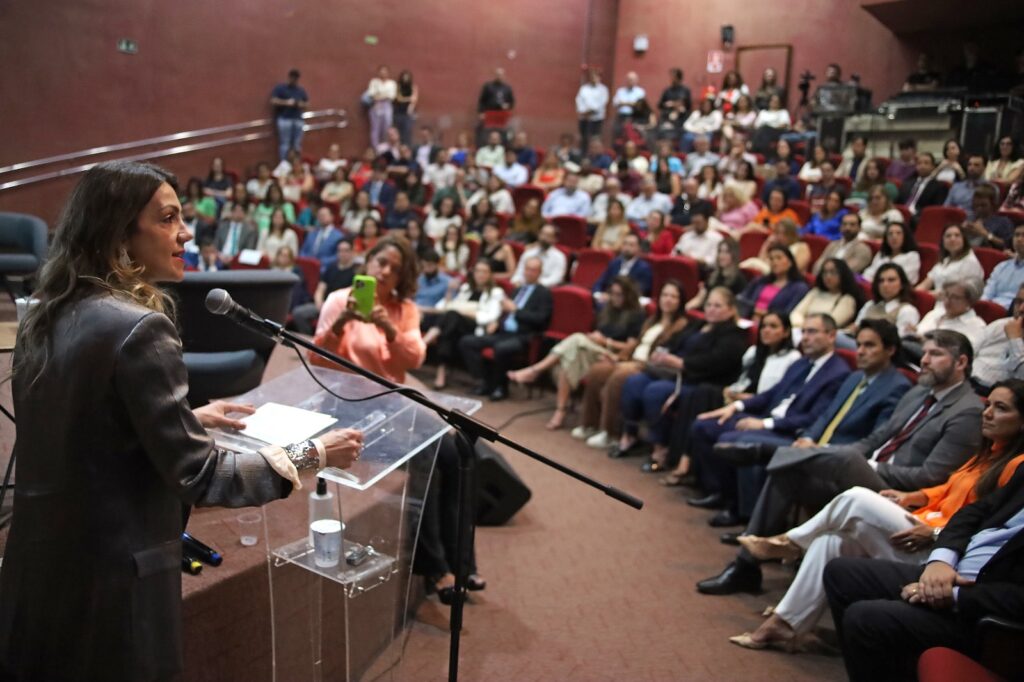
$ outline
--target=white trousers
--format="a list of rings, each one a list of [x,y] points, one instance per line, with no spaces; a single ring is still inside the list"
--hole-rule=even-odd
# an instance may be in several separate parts
[[[803,632],[813,628],[828,607],[822,579],[824,568],[831,559],[841,556],[861,556],[910,563],[922,563],[928,556],[926,551],[909,553],[894,548],[888,540],[892,534],[914,527],[918,523],[906,510],[874,491],[861,487],[854,487],[837,496],[819,512],[805,523],[787,532],[787,537],[806,551],[803,560],[792,584],[774,611],[797,632]]]

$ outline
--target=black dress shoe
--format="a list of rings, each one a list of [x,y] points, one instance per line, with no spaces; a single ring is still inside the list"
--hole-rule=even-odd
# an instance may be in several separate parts
[[[728,545],[739,546],[738,539],[741,533],[737,532],[725,532],[720,535],[720,543]]]
[[[723,509],[709,519],[708,522],[709,526],[718,528],[745,525],[747,521],[730,509]]]
[[[697,589],[701,594],[716,595],[727,595],[742,592],[758,593],[761,587],[762,577],[760,568],[755,564],[736,560],[732,562],[717,576],[697,582]]]
[[[724,499],[720,493],[711,493],[711,494],[698,498],[690,498],[686,500],[687,504],[696,508],[709,509],[721,509],[724,504]]]
[[[742,442],[724,442],[715,444],[713,448],[714,455],[736,466],[766,465],[774,454],[777,446],[764,443]]]
[[[495,389],[490,395],[490,400],[495,402],[505,400],[508,396],[508,391],[504,388],[500,387]]]
[[[485,396],[489,395],[492,391],[492,389],[484,385],[478,385],[471,390],[470,393],[475,396]]]
[[[635,443],[627,448],[623,449],[617,444],[608,451],[608,457],[613,458],[621,458],[629,456],[636,453],[637,444]]]

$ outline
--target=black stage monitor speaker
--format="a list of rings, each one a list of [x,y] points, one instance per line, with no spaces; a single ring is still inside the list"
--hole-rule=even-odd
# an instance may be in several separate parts
[[[505,524],[527,503],[532,493],[502,456],[487,443],[478,442],[476,449],[478,456],[476,471],[478,482],[478,494],[476,506],[476,524],[482,526],[497,526]]]

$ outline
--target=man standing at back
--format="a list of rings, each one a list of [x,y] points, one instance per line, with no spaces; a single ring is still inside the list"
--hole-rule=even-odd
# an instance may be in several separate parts
[[[298,84],[300,73],[297,69],[290,69],[287,82],[276,85],[271,93],[270,104],[275,108],[274,115],[279,141],[279,160],[284,161],[290,149],[301,152],[301,143],[303,132],[303,124],[302,113],[308,106],[308,96],[305,90]]]
[[[589,68],[587,76],[587,81],[580,86],[575,99],[577,113],[579,121],[580,147],[582,153],[586,152],[592,138],[600,138],[609,97],[608,88],[602,83],[599,71],[595,68]]]

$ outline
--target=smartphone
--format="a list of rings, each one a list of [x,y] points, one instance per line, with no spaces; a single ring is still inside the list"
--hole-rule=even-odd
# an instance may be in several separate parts
[[[352,296],[356,302],[356,311],[365,319],[369,320],[375,303],[375,297],[377,281],[374,277],[365,275],[356,275],[353,281]]]

